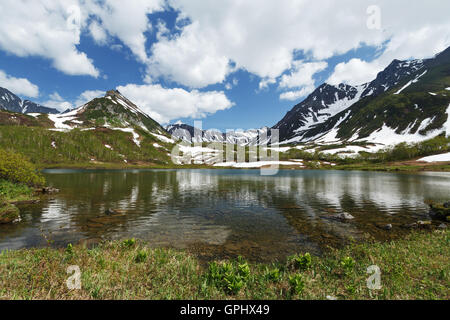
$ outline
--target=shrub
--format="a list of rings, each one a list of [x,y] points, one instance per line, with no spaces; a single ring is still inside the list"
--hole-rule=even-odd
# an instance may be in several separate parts
[[[20,154],[0,149],[0,178],[16,183],[20,183],[25,184],[29,186],[42,186],[46,183],[44,179],[37,171],[34,165],[28,161],[25,157]]]

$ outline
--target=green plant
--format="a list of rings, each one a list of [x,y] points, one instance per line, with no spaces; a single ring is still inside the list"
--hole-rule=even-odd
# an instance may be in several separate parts
[[[278,268],[270,269],[267,268],[265,276],[269,281],[276,282],[280,281],[281,277],[281,274],[279,269]]]
[[[148,256],[148,253],[146,251],[142,250],[140,250],[137,254],[135,258],[135,262],[137,263],[141,263],[146,261]]]
[[[310,254],[311,253],[306,253],[302,255],[301,254],[295,255],[292,257],[290,259],[296,269],[302,270],[306,270],[310,268],[312,264],[312,258]]]
[[[73,245],[70,243],[69,243],[66,248],[65,250],[66,254],[71,255],[75,254],[74,253]]]
[[[305,287],[305,283],[302,276],[303,275],[297,274],[294,275],[289,277],[289,283],[291,287],[291,291],[296,294],[298,295],[302,293]]]
[[[242,288],[248,280],[250,275],[250,268],[247,262],[243,261],[241,257],[237,263],[229,262],[225,262],[221,263],[213,262],[209,264],[208,276],[207,277],[208,281],[212,284],[217,288],[222,290],[228,294],[237,294]]]
[[[122,242],[122,246],[128,248],[133,247],[136,243],[136,239],[134,238],[130,238],[132,239],[127,239]]]
[[[242,278],[246,280],[249,278],[250,274],[250,268],[247,262],[243,261],[244,260],[240,257],[239,256],[238,265],[238,273]]]
[[[355,265],[355,262],[353,258],[348,256],[346,257],[344,257],[341,261],[341,265],[344,269],[346,273],[348,273],[352,271]]]

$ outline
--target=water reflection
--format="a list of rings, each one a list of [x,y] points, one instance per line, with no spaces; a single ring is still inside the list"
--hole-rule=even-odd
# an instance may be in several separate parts
[[[364,172],[316,171],[282,171],[276,176],[260,176],[258,170],[139,170],[105,171],[51,170],[46,173],[47,182],[52,186],[61,189],[61,193],[43,200],[40,204],[21,207],[23,222],[13,226],[0,226],[0,249],[46,245],[49,238],[57,247],[83,240],[95,241],[136,237],[148,241],[150,245],[186,248],[207,259],[242,255],[255,260],[273,260],[303,250],[318,252],[326,245],[339,245],[346,242],[349,238],[362,239],[369,237],[384,239],[401,236],[405,229],[397,228],[392,232],[386,232],[376,226],[381,223],[399,226],[425,217],[427,209],[424,203],[426,199],[440,200],[449,199],[450,175],[445,173],[412,175]],[[356,217],[351,223],[343,223],[330,219],[331,215],[345,211]],[[123,213],[113,216],[104,215],[107,208],[113,208]]]

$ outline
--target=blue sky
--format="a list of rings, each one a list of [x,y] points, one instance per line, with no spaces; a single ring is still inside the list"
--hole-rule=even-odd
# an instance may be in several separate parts
[[[324,82],[360,84],[370,80],[394,58],[404,59],[428,57],[442,50],[450,44],[450,23],[445,15],[430,9],[433,1],[422,8],[404,9],[400,18],[393,13],[402,7],[402,3],[392,4],[387,1],[342,1],[339,6],[329,0],[317,6],[314,1],[287,1],[283,4],[228,0],[213,4],[195,0],[134,0],[125,9],[117,0],[75,0],[47,2],[33,1],[34,8],[28,8],[25,1],[4,0],[0,5],[0,10],[8,10],[10,16],[0,22],[0,86],[8,88],[20,96],[48,106],[63,109],[77,106],[112,88],[117,88],[156,120],[162,123],[181,121],[190,124],[196,119],[203,119],[203,129],[247,129],[273,125],[317,86]],[[418,12],[422,12],[425,18],[416,19]],[[370,3],[378,3],[374,10],[370,10]],[[427,20],[426,10],[432,12]]]

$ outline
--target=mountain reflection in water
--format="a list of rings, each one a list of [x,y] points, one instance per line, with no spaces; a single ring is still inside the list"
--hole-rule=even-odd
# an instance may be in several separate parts
[[[444,173],[414,174],[402,174],[365,172],[281,170],[277,176],[260,176],[257,170],[48,170],[44,173],[49,185],[61,189],[61,193],[45,198],[40,204],[20,206],[23,222],[14,225],[0,226],[0,249],[11,249],[47,245],[46,238],[52,240],[54,246],[63,246],[81,241],[90,243],[113,239],[138,238],[155,247],[171,247],[188,249],[204,259],[229,258],[241,255],[251,260],[270,261],[301,251],[320,253],[325,246],[338,246],[348,242],[351,238],[358,240],[369,238],[383,240],[401,236],[408,231],[400,226],[426,218],[428,212],[424,200],[447,200],[450,196],[450,174]],[[347,211],[356,218],[350,222],[344,223],[330,219],[331,215]],[[376,225],[390,223],[395,227],[389,232],[381,229]],[[110,216],[104,215],[107,208],[113,208],[122,214]]]

